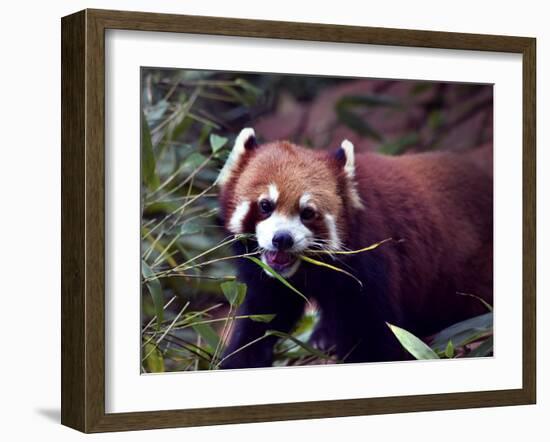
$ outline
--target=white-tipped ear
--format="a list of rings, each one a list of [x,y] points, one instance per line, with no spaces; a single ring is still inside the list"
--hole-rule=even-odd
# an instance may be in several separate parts
[[[254,148],[257,146],[254,129],[250,128],[243,128],[236,139],[232,150],[224,166],[221,170],[216,181],[216,185],[223,186],[228,181],[242,156],[246,151]]]
[[[345,159],[344,170],[346,174],[347,174],[349,178],[354,178],[355,174],[355,160],[354,145],[348,140],[346,139],[341,142],[341,148],[345,154]]]
[[[338,160],[343,162],[343,168],[348,180],[348,190],[350,199],[353,206],[358,209],[362,210],[364,207],[360,197],[355,179],[355,158],[354,145],[349,140],[345,139],[342,142],[337,156]],[[344,160],[343,155],[345,158],[345,163]]]

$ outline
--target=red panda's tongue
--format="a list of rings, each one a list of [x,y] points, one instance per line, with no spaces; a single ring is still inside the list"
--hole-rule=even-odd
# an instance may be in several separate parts
[[[278,266],[285,266],[293,262],[294,258],[292,254],[282,251],[269,251],[265,254],[267,262],[271,266],[275,265]]]

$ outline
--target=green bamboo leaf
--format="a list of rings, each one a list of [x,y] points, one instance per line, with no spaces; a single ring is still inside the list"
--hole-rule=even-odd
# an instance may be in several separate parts
[[[493,327],[493,313],[490,312],[479,316],[462,321],[447,328],[435,335],[431,341],[431,347],[437,352],[444,351],[449,340],[452,340],[455,347],[461,347],[480,338],[484,335],[492,333]]]
[[[305,295],[293,286],[283,277],[268,265],[259,259],[255,257],[251,256],[247,256],[246,258],[252,261],[265,270],[269,273],[285,286],[297,294],[305,300],[309,305],[310,302]]]
[[[480,302],[486,307],[489,312],[493,312],[493,308],[490,304],[480,297],[476,295],[468,293],[458,292],[456,293],[459,295],[464,296],[468,296],[478,300]]]
[[[362,282],[356,277],[352,274],[340,268],[321,261],[316,260],[311,258],[307,256],[300,256],[300,259],[309,263],[319,266],[331,269],[331,270],[339,272],[344,274],[350,277],[356,281],[361,287],[363,286]]]
[[[317,349],[289,334],[275,330],[270,330],[266,331],[266,336],[275,336],[281,338],[290,340],[303,349],[310,353],[310,354],[322,359],[330,359],[331,357]]]
[[[439,356],[426,344],[416,336],[406,330],[391,324],[386,323],[403,347],[412,355],[417,359],[439,359]]]
[[[237,91],[235,87],[227,85],[222,85],[218,87],[225,92],[231,97],[237,101],[237,102],[246,104],[247,102],[245,95],[242,94],[238,91]]]
[[[159,329],[163,320],[164,304],[164,298],[162,288],[160,283],[158,279],[152,279],[149,278],[154,278],[155,274],[146,262],[142,260],[142,264],[141,269],[143,278],[146,279],[150,279],[146,285],[152,297],[153,303],[155,309],[157,329]]]
[[[158,348],[152,343],[147,343],[144,347],[143,351],[147,356],[144,362],[148,372],[153,373],[161,373],[165,371],[164,359],[162,354]]]
[[[163,116],[165,112],[168,108],[170,103],[163,99],[154,105],[146,109],[145,115],[148,123],[152,125]]]
[[[219,152],[218,151],[227,144],[228,140],[228,138],[220,136],[216,134],[211,133],[209,137],[209,141],[213,153]]]
[[[184,166],[183,167],[189,171],[193,171],[206,161],[207,158],[205,156],[198,152],[194,152],[186,158],[184,162]]]
[[[241,78],[237,78],[234,83],[238,85],[241,87],[245,90],[250,92],[255,95],[260,95],[262,94],[262,90],[246,80]]]
[[[277,315],[273,314],[259,314],[257,315],[249,315],[248,318],[256,322],[268,323],[272,321],[275,317]]]
[[[150,130],[145,116],[142,112],[141,125],[141,138],[142,160],[141,159],[142,167],[142,175],[144,184],[150,189],[154,190],[159,187],[160,181],[156,173],[156,164]]]
[[[182,225],[180,229],[180,234],[183,235],[193,235],[197,234],[202,233],[204,229],[200,222],[199,222],[195,220],[185,221]]]
[[[209,324],[201,323],[197,323],[192,326],[196,333],[198,333],[204,340],[207,343],[211,350],[218,348],[219,344],[219,337],[213,328]]]
[[[305,312],[295,326],[294,330],[292,331],[292,335],[293,335],[304,341],[308,341],[312,333],[317,325],[320,321],[320,313],[316,310]]]
[[[314,331],[320,319],[320,313],[315,310],[310,310],[305,312],[298,322],[290,333],[293,336],[303,342],[309,342]],[[296,349],[296,345],[292,341],[286,340],[279,343],[277,347],[289,357],[299,357]]]
[[[451,340],[450,339],[445,350],[445,356],[450,359],[451,358],[453,358],[454,354],[454,348],[453,344]]]
[[[235,281],[228,281],[220,284],[220,286],[224,295],[229,302],[231,306],[236,307],[240,306],[244,300],[246,295],[247,288],[246,284]]]
[[[363,248],[355,250],[338,250],[334,251],[322,250],[315,250],[315,254],[341,255],[350,255],[362,253],[373,250],[377,248],[386,242],[393,241],[393,238],[386,238],[386,239]],[[395,242],[400,242],[400,240]]]
[[[189,117],[184,113],[180,121],[178,121],[171,131],[167,131],[166,135],[169,140],[175,140],[179,139],[182,135],[186,133],[192,125],[194,121],[193,119]]]

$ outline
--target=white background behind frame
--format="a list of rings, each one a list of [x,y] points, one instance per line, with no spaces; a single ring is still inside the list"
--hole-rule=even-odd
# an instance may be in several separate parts
[[[108,30],[106,34],[106,372],[106,412],[122,412],[323,400],[517,388],[521,388],[522,202],[521,188],[522,184],[522,132],[521,55],[486,52],[409,48],[217,36]],[[140,66],[270,72],[380,78],[393,78],[494,83],[495,217],[495,357],[446,361],[419,361],[377,364],[357,364],[208,372],[170,373],[144,376],[139,374],[140,346],[140,274],[139,270],[140,242],[139,148],[140,142]]]

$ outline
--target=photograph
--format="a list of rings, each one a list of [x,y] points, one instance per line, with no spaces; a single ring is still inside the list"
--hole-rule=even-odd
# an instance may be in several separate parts
[[[537,275],[537,37],[511,23],[504,28],[494,27],[495,19],[463,31],[443,26],[387,22],[387,14],[374,21],[317,20],[308,13],[293,20],[218,10],[215,15],[82,8],[61,18],[61,169],[61,310],[61,424],[85,433],[159,429],[368,416],[370,424],[416,413],[415,422],[428,412],[452,411],[452,417],[474,412],[479,429],[499,427],[485,425],[488,414],[516,405],[515,415],[537,403]],[[441,434],[453,425],[449,420],[434,427],[431,421],[417,426]],[[464,13],[464,24],[476,17]]]
[[[487,84],[276,73],[216,71],[141,66],[141,164],[140,258],[141,272],[140,374],[216,370],[493,357],[493,84]]]

